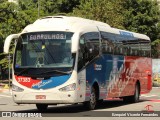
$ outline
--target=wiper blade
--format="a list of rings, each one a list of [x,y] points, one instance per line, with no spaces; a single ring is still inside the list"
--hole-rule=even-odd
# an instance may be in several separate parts
[[[70,74],[72,72],[70,71],[66,71],[68,72],[57,70],[49,70],[51,71],[47,71],[36,74],[37,75],[48,73],[52,73],[53,72],[63,74]]]
[[[25,68],[25,69],[18,73],[17,76],[21,75],[27,71],[31,69],[35,69],[33,68]]]

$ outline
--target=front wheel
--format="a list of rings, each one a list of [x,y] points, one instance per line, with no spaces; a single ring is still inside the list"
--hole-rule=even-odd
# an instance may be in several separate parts
[[[47,110],[48,106],[47,104],[36,104],[36,106],[39,111],[43,111],[43,112]]]
[[[91,95],[90,96],[90,100],[86,102],[84,102],[85,109],[86,108],[90,110],[91,110],[95,109],[97,102],[96,91],[94,87],[92,87]]]

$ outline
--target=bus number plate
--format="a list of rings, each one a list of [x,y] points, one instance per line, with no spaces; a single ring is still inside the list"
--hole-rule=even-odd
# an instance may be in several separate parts
[[[46,99],[46,95],[36,95],[36,99]]]

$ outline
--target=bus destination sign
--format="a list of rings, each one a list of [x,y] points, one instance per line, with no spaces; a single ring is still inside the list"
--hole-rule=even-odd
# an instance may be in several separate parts
[[[51,34],[30,34],[29,36],[29,40],[45,40],[58,39],[66,39],[66,34],[57,34],[53,33]]]

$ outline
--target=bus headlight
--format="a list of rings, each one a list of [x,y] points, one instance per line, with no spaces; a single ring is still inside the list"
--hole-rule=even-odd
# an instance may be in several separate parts
[[[13,84],[12,85],[12,91],[19,92],[21,92],[25,90]]]
[[[71,84],[59,89],[59,91],[65,91],[63,92],[68,91],[74,91],[76,88],[76,83],[72,83],[74,84]]]

